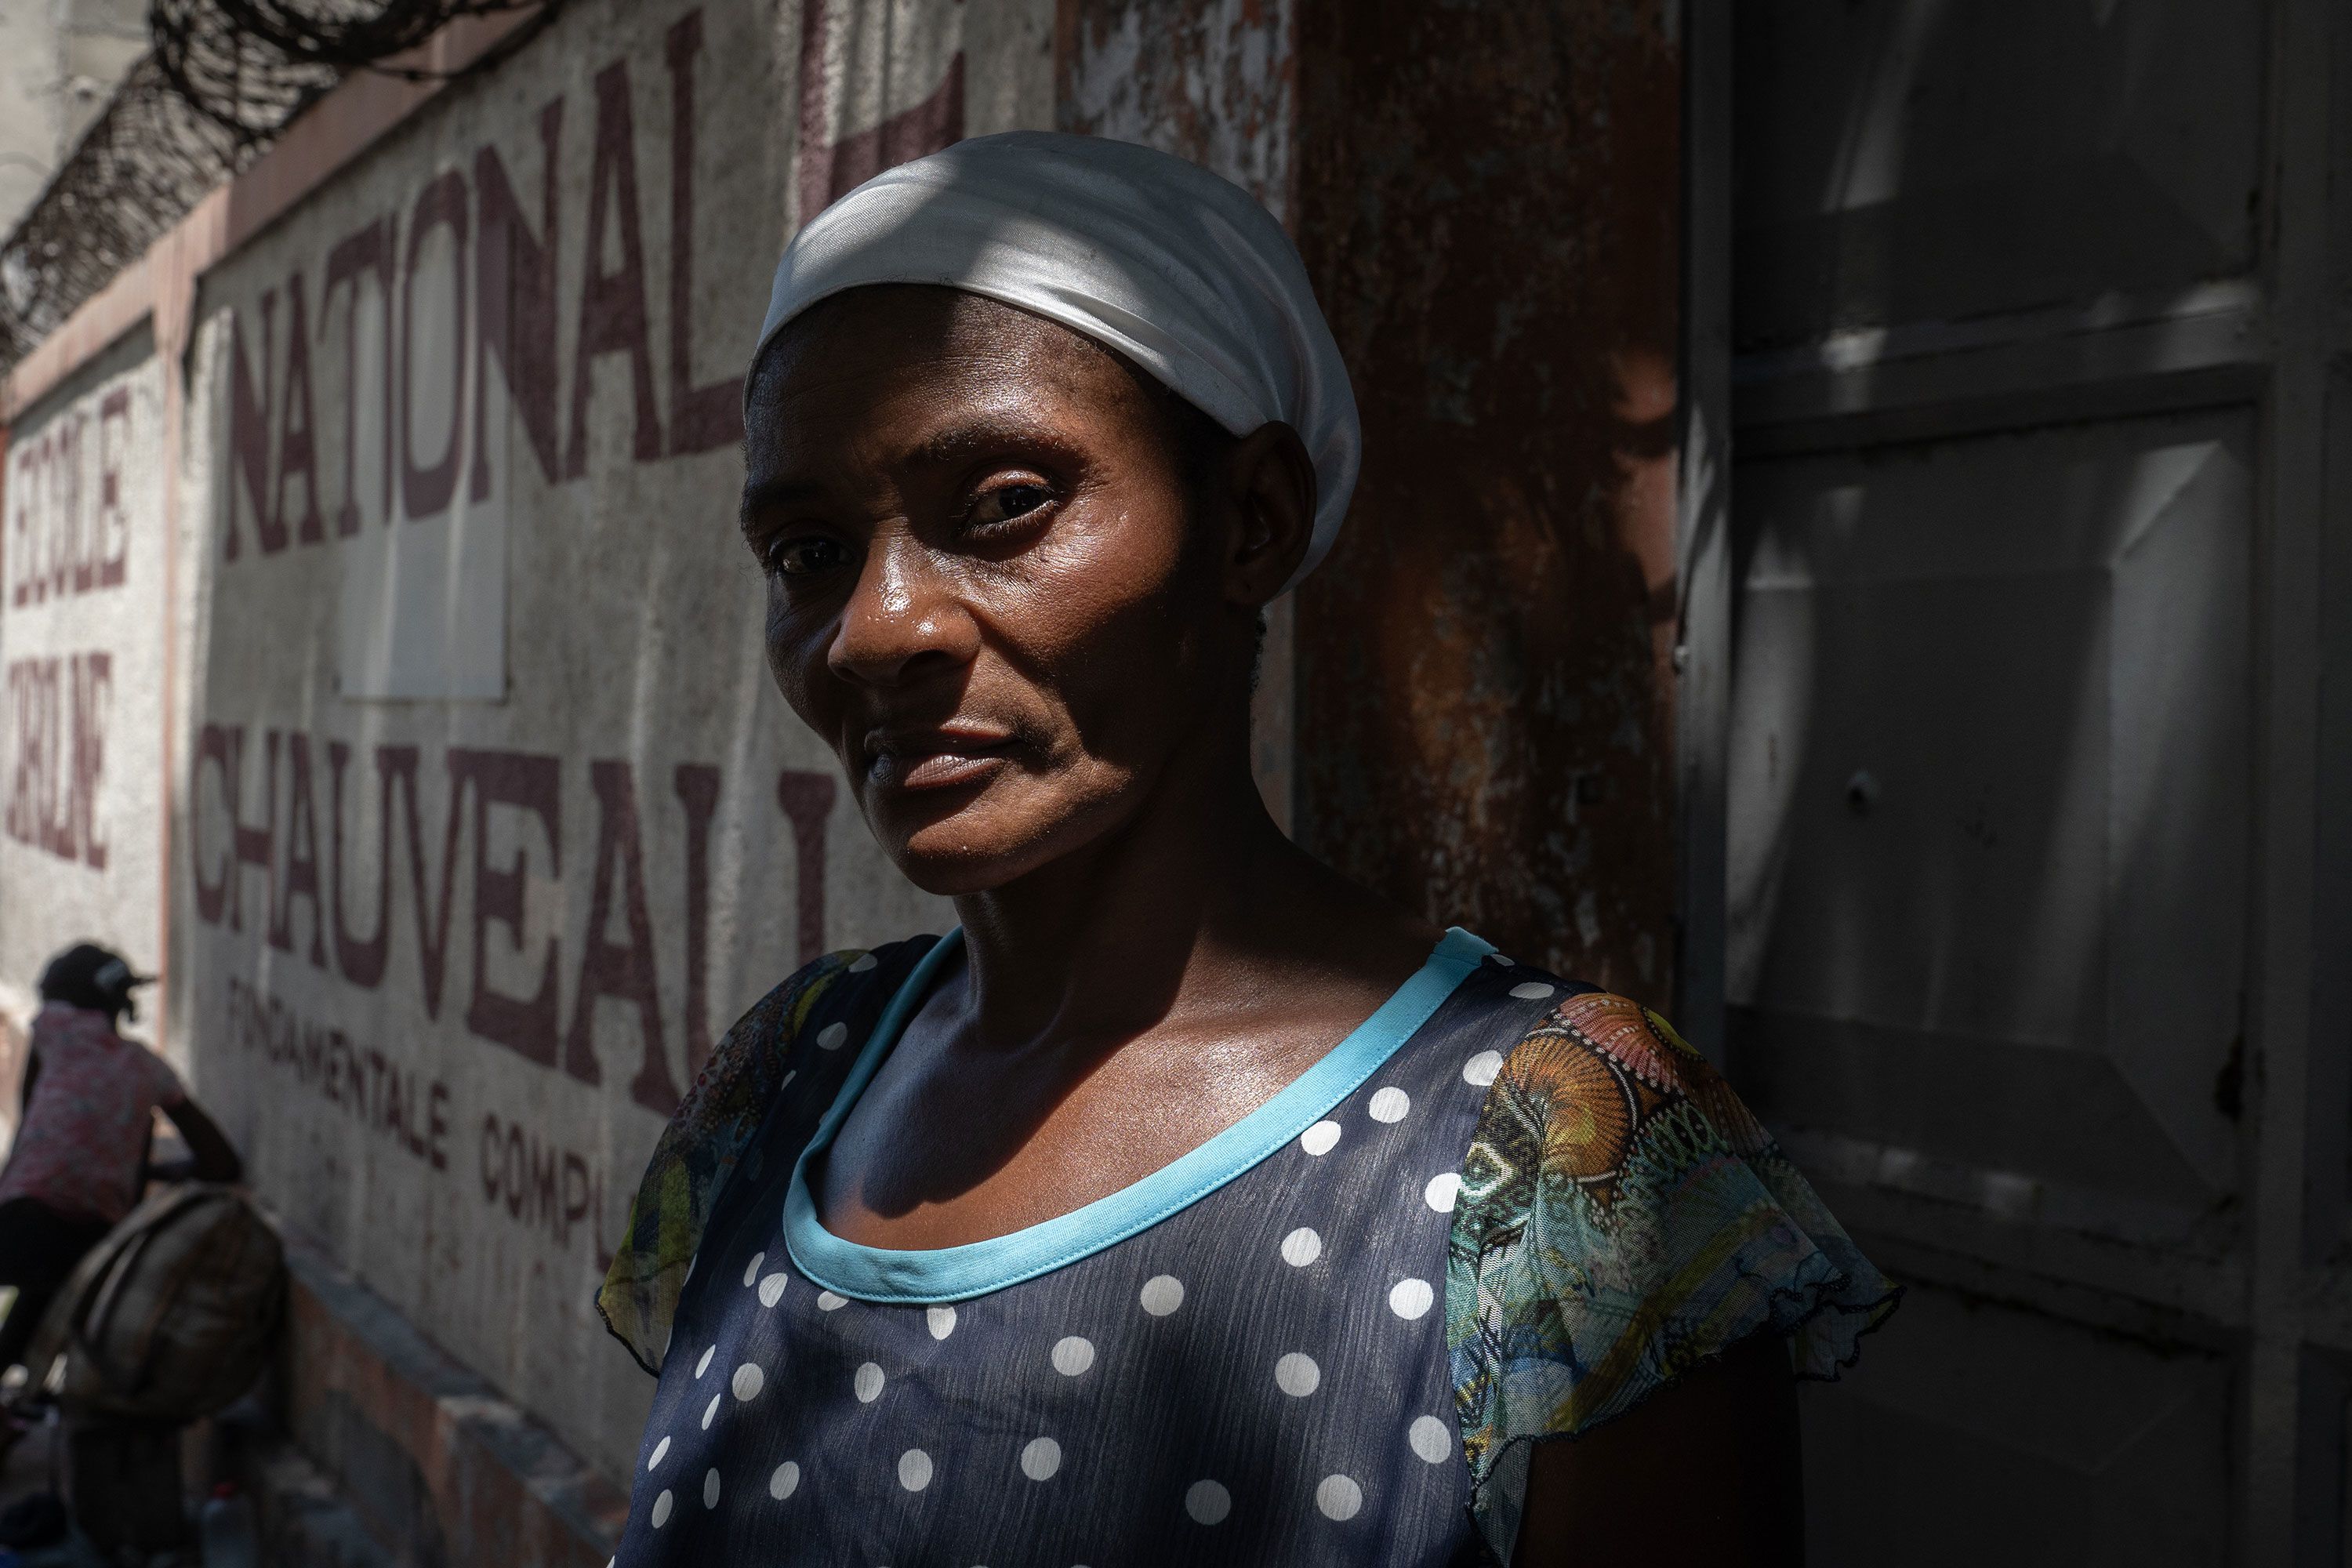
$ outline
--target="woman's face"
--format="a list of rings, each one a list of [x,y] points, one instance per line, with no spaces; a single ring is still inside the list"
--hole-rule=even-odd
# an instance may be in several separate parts
[[[1257,604],[1238,602],[1221,530],[1195,506],[1190,480],[1164,397],[1120,360],[1060,327],[1006,306],[940,288],[855,289],[797,320],[759,367],[748,434],[743,534],[768,577],[767,647],[774,679],[796,713],[835,749],[861,808],[886,850],[918,886],[947,895],[989,890],[1122,827],[1155,792],[1244,726]]]

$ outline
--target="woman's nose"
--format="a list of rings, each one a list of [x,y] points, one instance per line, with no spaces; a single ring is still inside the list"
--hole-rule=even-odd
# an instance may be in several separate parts
[[[872,686],[890,686],[920,677],[926,665],[960,666],[969,662],[977,651],[977,626],[957,593],[957,576],[907,530],[878,530],[840,617],[827,654],[828,667],[840,678]]]

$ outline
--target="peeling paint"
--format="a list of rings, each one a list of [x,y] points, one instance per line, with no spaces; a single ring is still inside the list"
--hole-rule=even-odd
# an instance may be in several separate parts
[[[1076,0],[1063,6],[1057,123],[1066,130],[1140,142],[1185,156],[1241,184],[1283,220],[1289,218],[1297,62],[1292,0],[1193,0],[1175,5],[1142,0]]]

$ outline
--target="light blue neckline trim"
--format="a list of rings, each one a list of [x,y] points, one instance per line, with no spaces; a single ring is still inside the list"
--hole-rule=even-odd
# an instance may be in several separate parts
[[[871,1247],[843,1240],[823,1228],[806,1179],[809,1163],[825,1151],[941,971],[963,943],[957,927],[921,958],[894,995],[793,1171],[783,1211],[782,1237],[794,1264],[816,1284],[852,1300],[929,1305],[967,1300],[1031,1279],[1103,1250],[1175,1214],[1265,1161],[1349,1096],[1429,1019],[1494,948],[1459,928],[1449,929],[1419,970],[1349,1036],[1256,1110],[1198,1147],[1134,1184],[1056,1218],[998,1237],[950,1247],[908,1251]]]

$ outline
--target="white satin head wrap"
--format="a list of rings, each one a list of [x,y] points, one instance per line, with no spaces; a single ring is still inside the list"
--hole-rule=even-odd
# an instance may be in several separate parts
[[[1237,437],[1279,420],[1297,430],[1316,468],[1318,502],[1311,543],[1288,588],[1318,564],[1336,538],[1358,475],[1361,437],[1349,376],[1296,249],[1276,220],[1241,188],[1182,159],[1133,144],[1078,135],[1022,132],[965,141],[866,181],[799,230],[780,260],[753,363],[782,325],[820,300],[854,287],[881,284],[938,284],[1002,300],[1055,321],[1119,352]]]

